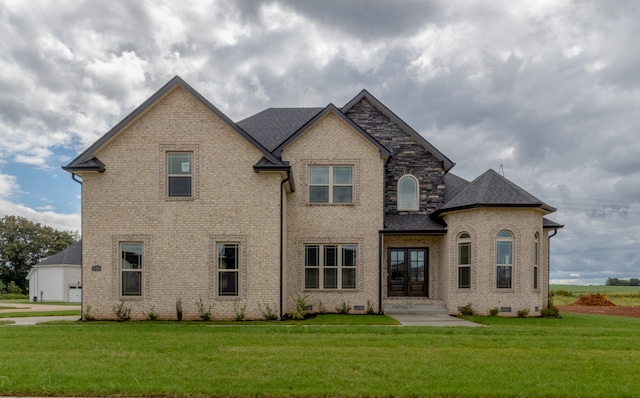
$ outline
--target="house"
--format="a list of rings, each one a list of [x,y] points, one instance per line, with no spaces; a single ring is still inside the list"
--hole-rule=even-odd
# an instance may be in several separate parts
[[[65,249],[53,255],[43,259],[37,264],[32,267],[27,276],[29,283],[29,294],[33,301],[81,302],[82,291],[81,278],[82,252],[82,240],[74,243]]]
[[[96,318],[114,318],[113,308],[119,302],[131,309],[132,318],[142,318],[152,310],[162,318],[176,319],[176,301],[181,301],[185,319],[198,319],[198,303],[212,307],[213,318],[233,318],[242,310],[247,318],[261,318],[267,307],[280,315],[293,311],[296,297],[305,297],[312,312],[347,305],[355,312],[384,312],[392,308],[435,305],[454,315],[469,303],[478,314],[498,308],[505,317],[527,308],[532,316],[548,305],[549,239],[563,226],[544,217],[556,210],[490,169],[470,183],[450,172],[455,164],[365,89],[341,108],[331,104],[321,108],[269,108],[236,124],[177,75],[64,168],[82,185],[83,305]]]

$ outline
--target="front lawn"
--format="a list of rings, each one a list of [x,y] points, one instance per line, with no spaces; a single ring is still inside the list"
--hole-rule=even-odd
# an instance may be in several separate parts
[[[500,396],[575,397],[638,396],[638,359],[640,355],[640,319],[574,314],[564,314],[562,319],[470,318],[488,325],[481,328],[445,327],[412,327],[389,325],[322,325],[324,316],[298,323],[273,322],[269,323],[238,322],[225,325],[203,322],[81,322],[19,327],[0,326],[0,395],[171,396],[381,396],[450,396],[471,397]],[[336,316],[327,317],[328,323],[336,323]]]

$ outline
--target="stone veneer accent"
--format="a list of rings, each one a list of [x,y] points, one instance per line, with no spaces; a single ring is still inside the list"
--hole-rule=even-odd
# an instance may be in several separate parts
[[[346,115],[389,150],[392,154],[385,167],[384,214],[402,214],[406,213],[421,214],[428,214],[434,211],[438,205],[444,203],[444,169],[441,161],[428,151],[412,137],[365,99],[364,99],[349,110]],[[419,210],[409,212],[397,210],[397,182],[404,174],[412,174],[419,180]]]

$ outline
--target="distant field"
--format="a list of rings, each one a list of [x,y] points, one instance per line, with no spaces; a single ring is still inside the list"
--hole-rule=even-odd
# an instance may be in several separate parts
[[[553,303],[558,306],[566,305],[574,303],[581,294],[600,293],[616,305],[627,306],[640,306],[640,286],[616,286],[594,285],[582,286],[584,285],[550,285],[551,292],[556,291],[572,292],[573,296],[559,295],[556,294],[553,298]]]

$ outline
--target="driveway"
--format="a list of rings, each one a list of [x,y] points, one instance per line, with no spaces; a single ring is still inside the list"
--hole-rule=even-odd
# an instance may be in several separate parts
[[[80,309],[81,306],[45,304],[26,304],[7,302],[0,302],[0,307],[12,307],[14,308],[0,309],[0,313],[30,312],[53,311],[63,311],[76,309]],[[14,323],[1,325],[0,326],[17,326],[34,325],[40,323],[61,320],[76,321],[80,319],[80,315],[74,316],[59,316],[31,317],[27,316],[23,317],[0,318],[0,321],[11,321]]]

